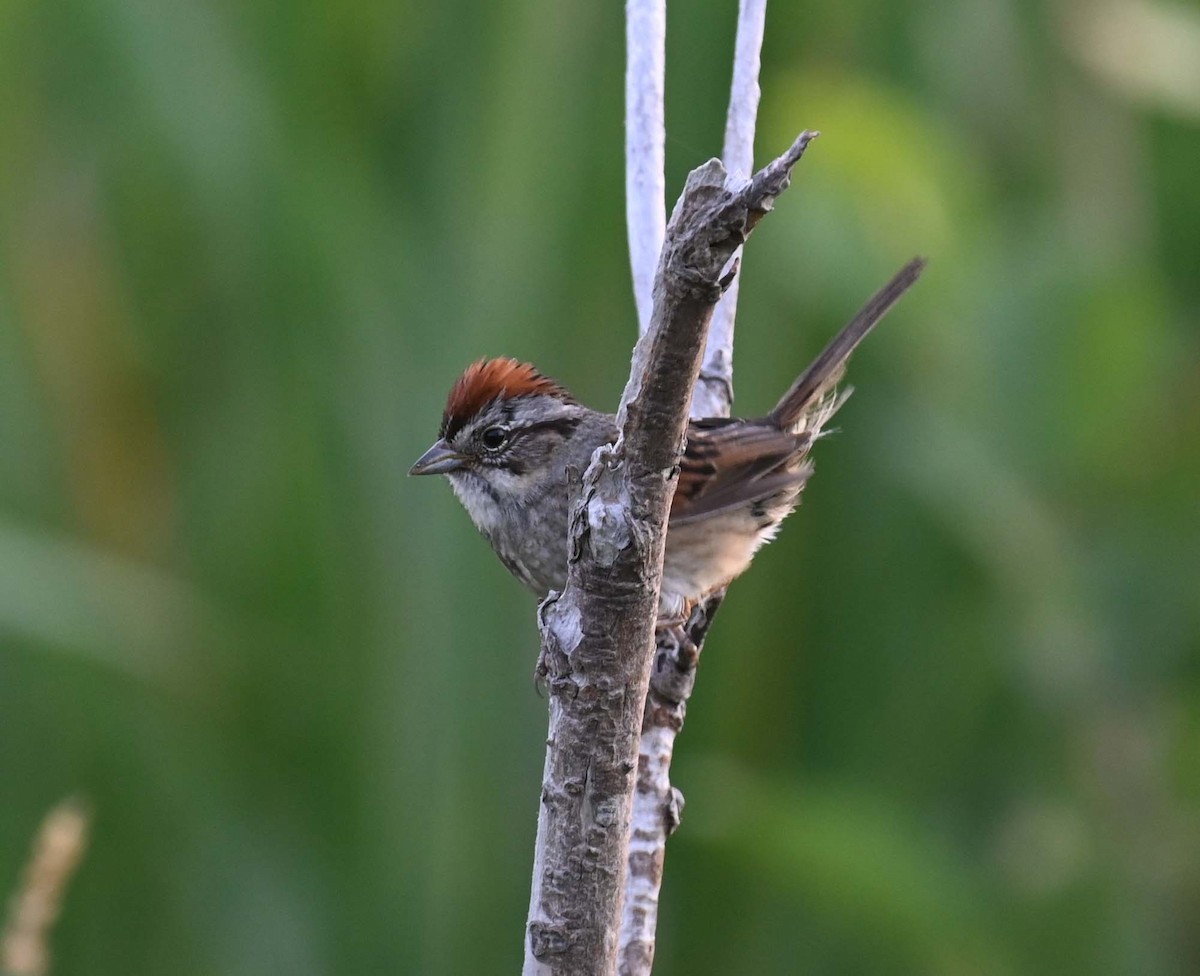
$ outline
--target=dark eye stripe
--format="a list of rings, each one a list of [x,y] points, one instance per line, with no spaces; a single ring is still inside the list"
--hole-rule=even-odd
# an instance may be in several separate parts
[[[542,431],[554,431],[565,439],[578,427],[582,419],[577,417],[563,417],[548,420],[531,422],[507,428],[504,424],[491,424],[475,435],[486,452],[479,459],[482,463],[494,465],[504,463],[513,464],[517,462],[511,458],[511,445],[525,435]]]
[[[570,435],[580,424],[582,418],[576,417],[563,417],[530,423],[513,431],[514,435],[541,430],[549,430],[557,432],[565,437]]]

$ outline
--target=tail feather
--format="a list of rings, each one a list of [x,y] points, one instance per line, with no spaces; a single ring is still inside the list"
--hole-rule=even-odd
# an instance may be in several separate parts
[[[831,387],[841,378],[849,356],[896,302],[918,279],[926,264],[923,258],[914,258],[903,267],[831,341],[814,361],[797,379],[769,415],[769,419],[783,429],[790,429],[796,426],[817,402],[824,400]],[[844,397],[830,399],[826,420],[835,411]]]

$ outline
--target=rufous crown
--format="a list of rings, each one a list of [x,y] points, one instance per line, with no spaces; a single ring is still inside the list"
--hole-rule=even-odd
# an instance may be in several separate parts
[[[504,357],[491,359],[480,359],[470,365],[454,383],[448,396],[441,424],[440,437],[451,438],[472,418],[494,400],[533,395],[549,395],[569,403],[576,402],[566,389],[555,381],[543,375],[533,365]]]

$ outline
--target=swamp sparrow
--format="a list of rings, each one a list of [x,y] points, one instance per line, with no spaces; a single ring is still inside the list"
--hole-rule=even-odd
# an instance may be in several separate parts
[[[568,467],[584,471],[597,447],[617,440],[616,417],[582,406],[564,388],[529,365],[510,358],[481,359],[468,367],[451,388],[437,441],[410,469],[412,475],[446,474],[458,499],[509,571],[540,596],[565,587],[568,553]],[[849,355],[921,273],[925,262],[915,258],[888,282],[797,379],[769,414],[760,419],[712,418],[690,421],[669,519],[662,584],[662,607],[679,608],[730,582],[747,568],[756,550],[775,535],[783,519],[797,507],[801,491],[812,472],[809,450],[850,392],[835,389]]]

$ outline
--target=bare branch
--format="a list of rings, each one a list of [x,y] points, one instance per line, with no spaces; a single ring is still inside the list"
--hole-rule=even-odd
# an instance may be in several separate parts
[[[766,0],[740,0],[730,98],[727,114],[723,153],[723,162],[732,180],[744,180],[753,170],[753,153],[759,97],[760,54],[765,26]],[[734,328],[740,280],[735,279],[718,304],[711,325],[704,359],[692,406],[692,417],[726,416],[730,412],[733,398],[732,367]]]
[[[766,0],[740,0],[730,98],[724,140],[723,161],[732,178],[745,179],[753,172],[753,155],[757,114],[760,97],[760,56],[765,26]]]
[[[729,260],[790,181],[790,173],[814,134],[806,132],[780,157],[735,191],[727,187],[723,165],[714,159],[691,173],[671,218],[654,283],[654,307],[649,330],[636,345],[630,377],[618,410],[619,441],[598,449],[582,479],[572,487],[571,545],[566,590],[546,598],[539,611],[550,720],[526,945],[525,974],[608,974],[617,971],[618,933],[640,733],[653,653],[667,515],[674,489],[691,394],[699,370],[707,330]]]
[[[626,141],[626,208],[631,267],[640,330],[643,334],[649,327],[653,301],[653,283],[665,232],[665,134],[664,111],[666,15],[666,0],[627,0]]]

